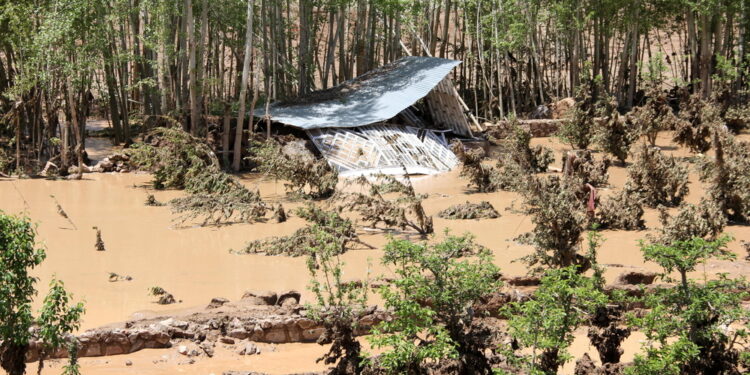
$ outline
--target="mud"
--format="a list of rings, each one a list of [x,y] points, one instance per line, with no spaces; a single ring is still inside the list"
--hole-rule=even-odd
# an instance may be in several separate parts
[[[301,218],[291,215],[282,223],[268,222],[202,227],[190,222],[184,227],[175,228],[169,206],[144,206],[145,197],[151,193],[160,203],[185,194],[179,190],[154,191],[149,185],[150,175],[135,173],[95,173],[84,175],[82,181],[0,178],[0,208],[6,212],[27,215],[38,224],[39,238],[47,249],[47,259],[36,271],[41,296],[46,295],[46,287],[53,275],[62,280],[77,300],[85,300],[86,308],[82,331],[113,322],[157,317],[188,308],[203,308],[216,296],[238,301],[246,290],[297,290],[301,292],[301,303],[311,302],[304,256],[297,258],[230,254],[229,249],[241,248],[246,242],[273,236],[288,235],[307,224]],[[515,243],[512,239],[532,229],[531,220],[508,209],[521,203],[518,194],[509,192],[471,193],[456,171],[440,175],[412,178],[416,192],[430,195],[423,203],[427,215],[433,216],[436,233],[450,228],[453,233],[472,232],[478,243],[491,249],[506,279],[521,277],[528,271],[517,259],[532,252],[530,247]],[[197,358],[192,365],[173,349],[149,349],[126,355],[81,360],[84,374],[217,374],[231,370],[257,371],[272,374],[319,371],[325,367],[315,362],[327,349],[315,344],[278,344],[276,351],[253,356],[240,356],[218,343],[213,357]],[[598,254],[600,263],[609,266],[605,274],[609,283],[615,283],[621,273],[634,270],[641,272],[658,271],[656,265],[643,262],[637,242],[659,226],[658,210],[646,208],[643,218],[647,229],[642,231],[607,230],[602,232],[605,240]],[[360,222],[359,234],[362,241],[376,249],[362,245],[342,255],[345,265],[344,279],[361,280],[367,275],[390,274],[378,263],[388,234],[419,240],[416,233],[365,229]],[[750,227],[729,225],[725,230],[736,238],[729,246],[740,260],[710,262],[704,267],[707,273],[728,272],[731,276],[750,275],[750,263],[741,260],[746,256],[741,240],[750,241]],[[301,204],[288,198],[282,182],[263,180],[256,175],[241,175],[241,182],[252,190],[259,189],[264,202],[282,204],[288,214]],[[473,203],[488,202],[502,215],[498,218],[477,220],[448,220],[437,217],[437,213],[457,203],[467,201]],[[609,169],[609,186],[598,190],[603,197],[619,192],[627,178],[626,168],[613,164]],[[598,362],[596,349],[591,347],[584,328],[578,332],[571,352],[576,358],[587,352]],[[183,302],[170,305],[158,305],[147,290],[158,285],[176,295]],[[670,144],[671,134],[664,133],[656,139],[663,152],[681,159],[690,155],[689,151]],[[560,154],[566,147],[553,138],[534,138],[531,145],[543,145],[554,149],[558,161],[549,169],[561,171]],[[635,331],[622,345],[624,362],[631,361],[644,336]],[[684,201],[697,204],[703,194],[703,186],[690,168],[690,191]],[[91,227],[95,226],[100,228],[106,242],[106,251],[95,251]],[[110,273],[132,276],[132,280],[125,282],[109,282]],[[59,374],[63,361],[45,367],[44,374]],[[49,196],[53,194],[71,221],[58,214],[55,200]],[[566,364],[561,373],[572,374],[575,363]],[[101,156],[112,153],[103,149]],[[41,297],[33,307],[39,308]]]

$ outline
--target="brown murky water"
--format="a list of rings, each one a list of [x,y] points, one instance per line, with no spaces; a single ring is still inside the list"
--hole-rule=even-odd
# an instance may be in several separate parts
[[[207,304],[213,296],[237,299],[248,289],[281,291],[291,289],[302,291],[304,301],[308,277],[304,258],[233,255],[227,250],[241,247],[247,241],[273,235],[288,235],[305,223],[299,217],[282,224],[262,223],[209,227],[176,227],[168,207],[151,207],[143,205],[147,194],[152,192],[162,203],[183,193],[176,191],[152,191],[149,174],[126,174],[86,174],[83,181],[64,181],[0,179],[0,209],[8,213],[27,215],[38,225],[39,239],[47,249],[47,260],[35,272],[40,278],[40,295],[46,294],[46,286],[52,277],[63,280],[76,299],[84,300],[87,309],[82,328],[87,329],[136,316]],[[413,178],[416,190],[430,194],[425,204],[428,214],[435,215],[438,211],[456,203],[490,201],[501,214],[501,218],[478,221],[450,221],[434,217],[437,234],[449,227],[453,233],[472,232],[479,242],[493,250],[497,263],[507,275],[520,275],[526,272],[524,265],[513,261],[531,251],[529,247],[516,244],[511,239],[533,228],[530,220],[509,210],[514,203],[521,204],[515,193],[470,194],[455,171],[444,175]],[[236,369],[283,373],[320,369],[313,361],[324,349],[314,344],[279,345],[278,351],[247,359],[222,350],[212,359],[202,359],[191,365],[179,365],[175,350],[146,350],[124,356],[82,359],[85,374],[129,373],[134,374],[207,374]],[[655,266],[643,263],[637,243],[647,232],[604,231],[605,241],[599,253],[601,263],[625,266],[610,267],[606,275],[611,279],[631,267],[656,270]],[[345,253],[346,278],[362,279],[370,272],[375,275],[388,271],[377,263],[382,251],[362,249]],[[282,184],[248,175],[242,178],[243,184],[260,190],[264,200],[283,203],[288,209],[299,204],[286,200]],[[166,306],[157,305],[146,291],[151,286],[160,286],[173,294],[182,303]],[[735,274],[750,274],[747,261],[709,263],[708,272],[726,271]],[[622,186],[626,178],[625,168],[611,167],[610,172],[611,189],[602,189],[603,196]],[[750,227],[728,227],[736,239],[729,247],[743,257],[738,240],[750,240]],[[582,331],[571,349],[575,357],[587,351],[596,357]],[[362,240],[380,249],[387,240],[382,232],[365,232]],[[688,201],[697,202],[703,194],[695,174],[691,173],[691,191]],[[639,347],[640,336],[634,335],[626,344],[626,361]],[[554,147],[559,162],[559,151],[566,148],[553,139],[541,138],[533,142]],[[94,225],[101,229],[106,251],[96,252]],[[132,276],[132,281],[108,282],[109,272]],[[648,227],[659,226],[655,210],[647,210],[646,218]],[[49,195],[54,195],[74,224],[58,215],[54,201]],[[92,142],[90,154],[106,154],[106,144]],[[689,155],[683,150],[664,147],[679,156]],[[668,137],[659,138],[659,145],[668,145]],[[44,371],[51,374],[59,372],[59,366]],[[133,366],[125,367],[126,359],[132,360]],[[565,372],[573,372],[570,363]]]

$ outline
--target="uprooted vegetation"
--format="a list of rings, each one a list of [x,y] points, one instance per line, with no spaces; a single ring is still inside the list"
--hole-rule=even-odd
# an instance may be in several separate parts
[[[460,141],[453,142],[452,149],[461,163],[460,176],[469,179],[469,186],[480,192],[491,192],[501,190],[513,191],[518,187],[518,183],[525,174],[546,172],[549,166],[554,160],[553,152],[549,148],[539,145],[530,147],[531,134],[520,127],[516,120],[511,120],[506,126],[493,128],[488,132],[487,136],[490,143],[498,147],[501,156],[491,166],[491,161],[487,159],[485,151],[480,148],[466,149]]]
[[[667,157],[659,149],[642,143],[635,152],[635,159],[633,163],[628,169],[628,180],[626,184],[626,188],[639,193],[647,206],[654,208],[659,205],[674,206],[678,205],[688,193],[688,167],[679,162],[672,156]]]
[[[271,237],[248,242],[243,249],[236,251],[232,250],[233,253],[244,254],[284,255],[296,257],[310,254],[310,249],[322,246],[319,233],[323,232],[328,234],[331,238],[335,239],[338,254],[344,253],[350,248],[350,244],[354,242],[360,242],[354,224],[348,219],[341,217],[336,211],[326,211],[312,204],[296,209],[295,214],[309,222],[308,226],[296,230],[293,234],[286,236]]]
[[[338,174],[336,170],[330,167],[324,159],[318,159],[297,142],[286,139],[272,139],[261,142],[255,142],[251,149],[252,155],[249,159],[254,162],[258,171],[266,174],[276,179],[287,181],[284,185],[287,193],[302,197],[318,199],[330,197],[335,191],[338,180]]]
[[[373,228],[382,223],[386,228],[404,230],[411,229],[423,236],[434,233],[433,221],[432,217],[426,214],[422,202],[428,196],[416,193],[409,177],[405,175],[402,182],[394,176],[381,174],[368,178],[363,176],[351,181],[367,192],[340,192],[332,199],[336,202],[338,211],[355,212]]]
[[[446,219],[458,219],[462,220],[471,219],[492,219],[500,217],[500,215],[494,207],[488,201],[483,201],[479,203],[472,203],[468,202],[451,206],[439,212],[438,217]]]
[[[234,221],[245,222],[257,221],[264,217],[267,208],[257,192],[250,191],[232,176],[221,171],[216,156],[207,144],[179,129],[171,128],[157,128],[146,136],[146,142],[134,145],[128,152],[131,162],[137,167],[151,171],[154,179],[153,184],[156,189],[172,188],[183,189],[190,195],[174,199],[169,202],[173,213],[179,216],[174,220],[181,224],[194,220],[202,220],[202,225],[211,224],[217,225]]]

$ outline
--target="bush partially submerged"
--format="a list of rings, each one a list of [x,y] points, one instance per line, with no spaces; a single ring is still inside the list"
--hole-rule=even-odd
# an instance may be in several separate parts
[[[725,216],[734,221],[743,222],[750,222],[750,143],[737,141],[728,131],[716,128],[713,141],[715,152],[715,158],[703,158],[699,164],[700,180],[708,185],[708,196],[717,203]]]
[[[490,203],[486,201],[483,201],[479,203],[472,203],[468,202],[451,206],[439,212],[438,216],[445,219],[473,219],[496,218],[500,217],[500,215]]]
[[[588,150],[579,150],[564,152],[562,161],[564,168],[564,173],[568,176],[574,176],[579,179],[584,183],[599,187],[607,185],[609,176],[608,171],[611,161],[607,155],[599,159],[595,159],[592,152]]]
[[[299,229],[289,236],[272,237],[248,242],[244,248],[238,251],[231,252],[241,254],[255,254],[297,256],[310,255],[310,249],[327,245],[319,243],[321,231],[327,233],[336,241],[338,254],[344,253],[351,242],[359,242],[354,224],[349,220],[342,217],[336,212],[323,210],[311,204],[304,206],[294,212],[300,217],[309,222],[308,226]]]
[[[604,200],[598,208],[596,215],[596,221],[601,229],[640,230],[645,228],[645,224],[643,218],[644,211],[641,198],[639,194],[629,189],[625,188]]]
[[[514,163],[523,169],[532,173],[546,172],[548,167],[554,160],[554,156],[552,150],[541,145],[531,146],[530,144],[532,136],[531,133],[523,129],[514,117],[506,127],[503,138],[497,138],[490,135],[489,138],[490,142],[500,147],[500,151],[503,155],[500,159],[503,165]]]
[[[282,142],[275,139],[269,139],[263,142],[254,142],[254,147],[250,148],[253,155],[249,158],[257,165],[257,170],[279,180],[287,181],[284,185],[287,192],[300,196],[314,198],[326,198],[331,196],[335,191],[338,180],[338,174],[336,170],[331,168],[325,160],[301,153],[285,152]]]
[[[634,163],[628,168],[629,179],[626,183],[626,188],[639,193],[647,206],[654,208],[659,205],[674,206],[679,204],[688,192],[688,168],[673,157],[667,157],[657,148],[642,144],[636,150]]]
[[[427,216],[421,202],[428,196],[421,194],[417,194],[408,176],[405,175],[403,182],[390,175],[376,175],[372,181],[364,176],[352,181],[365,188],[367,193],[360,192],[352,193],[340,193],[333,199],[337,202],[339,212],[344,210],[358,213],[364,221],[375,227],[382,222],[387,228],[397,228],[401,230],[411,229],[424,236],[434,232],[432,216]],[[385,197],[389,194],[393,197]]]
[[[650,89],[645,104],[635,108],[628,114],[629,120],[637,131],[639,136],[645,136],[651,146],[655,146],[657,136],[660,131],[674,128],[678,120],[669,104],[665,93],[657,89]]]
[[[588,196],[581,181],[574,178],[561,179],[555,175],[543,178],[534,178],[529,180],[528,184],[521,192],[525,201],[520,212],[531,217],[535,229],[517,238],[520,242],[534,247],[534,252],[522,258],[536,273],[548,268],[562,268],[574,265],[584,266],[588,261],[579,253],[581,238],[589,219],[586,214],[587,210],[585,202]]]
[[[652,238],[653,242],[669,246],[674,242],[694,237],[699,238],[713,239],[721,233],[728,222],[715,202],[709,199],[703,199],[699,205],[687,204],[682,204],[677,213],[673,216],[669,215],[667,209],[663,206],[659,208],[661,227],[656,238]]]
[[[616,110],[612,110],[607,116],[596,122],[595,128],[594,140],[601,150],[615,157],[623,166],[630,150],[630,147],[637,138],[637,133],[628,123],[625,118],[621,117]]]
[[[711,145],[710,137],[714,126],[722,126],[723,122],[720,117],[720,109],[712,102],[702,99],[700,94],[694,94],[686,101],[680,104],[679,120],[675,124],[675,131],[673,137],[673,141],[683,146],[687,147],[694,152],[703,153],[710,149]]]

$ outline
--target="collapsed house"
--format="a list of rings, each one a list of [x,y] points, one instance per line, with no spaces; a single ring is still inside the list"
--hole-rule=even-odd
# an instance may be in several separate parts
[[[434,174],[451,170],[459,161],[450,149],[446,135],[473,138],[472,127],[466,116],[467,109],[447,75],[461,62],[442,58],[408,56],[376,69],[332,88],[315,92],[287,101],[270,105],[267,113],[271,121],[304,130],[323,157],[344,176],[380,173],[391,174],[417,174]],[[253,113],[257,117],[266,116],[266,109],[260,108]]]

